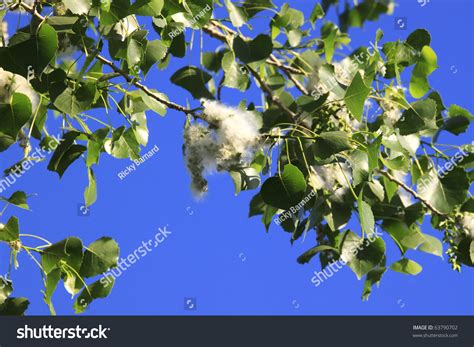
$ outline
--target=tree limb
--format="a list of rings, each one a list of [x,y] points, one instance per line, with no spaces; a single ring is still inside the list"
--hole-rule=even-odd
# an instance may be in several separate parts
[[[134,77],[133,77],[115,65],[113,62],[97,53],[95,58],[100,61],[104,64],[108,66],[115,72],[119,74],[126,79],[126,81],[130,83],[139,89],[152,98],[168,107],[169,108],[189,114],[199,118],[199,117],[193,110],[180,105],[162,98],[157,95],[146,86],[141,83]],[[29,13],[41,21],[45,21],[45,17],[40,14],[33,6],[30,6],[20,1],[19,5]]]
[[[418,194],[418,193],[401,181],[396,178],[388,172],[387,171],[379,170],[380,173],[386,177],[391,181],[395,183],[401,187],[409,193],[415,198],[420,201],[429,209],[433,212],[441,216],[446,216],[448,215],[440,211],[429,202]]]

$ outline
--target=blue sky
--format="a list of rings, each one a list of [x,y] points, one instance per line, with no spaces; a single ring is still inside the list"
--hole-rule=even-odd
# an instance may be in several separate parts
[[[462,274],[454,273],[447,262],[431,255],[410,251],[408,256],[423,265],[423,272],[415,277],[389,272],[384,276],[380,288],[374,290],[368,303],[360,300],[363,283],[347,267],[316,288],[311,282],[312,273],[320,269],[317,261],[304,265],[297,264],[296,259],[301,253],[314,245],[311,239],[290,245],[288,235],[274,225],[267,235],[258,218],[248,219],[248,204],[254,192],[234,196],[233,183],[228,175],[215,175],[210,178],[209,194],[202,202],[194,200],[189,189],[189,178],[181,155],[183,115],[170,110],[165,118],[149,113],[150,140],[148,150],[157,144],[159,152],[122,181],[116,176],[131,163],[103,156],[99,167],[95,170],[99,187],[99,200],[92,208],[89,216],[79,216],[78,209],[87,181],[87,175],[83,164],[79,162],[72,166],[60,181],[55,173],[46,171],[47,163],[39,164],[25,174],[11,190],[24,190],[38,195],[30,199],[31,212],[18,212],[23,233],[39,234],[55,242],[72,235],[80,236],[87,244],[104,235],[115,237],[121,248],[121,257],[131,253],[165,226],[172,233],[151,252],[127,270],[117,281],[108,299],[95,301],[86,313],[97,315],[217,315],[450,315],[474,313],[473,292],[474,278],[472,269],[464,267]],[[432,46],[437,53],[440,68],[430,77],[430,84],[441,93],[446,104],[456,103],[473,111],[473,34],[472,25],[474,2],[467,0],[431,0],[424,8],[415,0],[400,0],[395,15],[350,31],[353,49],[373,40],[377,27],[385,32],[383,42],[404,38],[416,28],[426,28],[432,33]],[[28,314],[48,314],[47,306],[42,302],[40,273],[26,254],[19,257],[21,267],[13,275],[16,296],[27,296],[31,302]],[[190,63],[199,65],[199,42],[196,38],[193,54],[183,59],[175,59],[167,71],[152,70],[146,83],[168,94],[170,99],[182,104],[191,99],[189,94],[170,83],[169,78],[174,71]],[[72,301],[62,287],[58,287],[54,300],[58,314],[73,314]],[[294,6],[309,14],[315,1],[289,1]],[[439,141],[472,142],[472,130],[460,138],[443,137]],[[225,92],[223,99],[237,104],[243,97],[237,92]],[[20,154],[12,149],[2,161],[2,168],[12,163]],[[395,246],[390,240],[387,244],[391,261],[398,260]],[[185,310],[185,298],[196,299],[196,311]],[[205,50],[213,50],[217,43],[204,36]],[[394,29],[397,18],[404,19],[407,30]],[[424,232],[442,236],[425,224]],[[0,272],[5,273],[8,264],[0,263]],[[6,250],[4,246],[0,250],[1,259],[5,259]],[[251,95],[257,102],[260,96]]]

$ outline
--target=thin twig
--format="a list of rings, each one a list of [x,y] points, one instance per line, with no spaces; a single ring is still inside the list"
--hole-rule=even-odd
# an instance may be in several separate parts
[[[135,78],[130,75],[115,65],[113,62],[97,53],[96,59],[100,61],[104,64],[110,67],[115,73],[119,74],[126,79],[126,81],[130,83],[136,87],[141,90],[147,95],[159,102],[163,104],[169,108],[189,114],[198,117],[192,110],[185,107],[162,98],[157,95],[147,87],[141,83]],[[35,8],[24,3],[20,1],[19,5],[39,20],[44,21],[45,17],[38,13]]]
[[[388,172],[387,171],[379,170],[380,173],[386,177],[391,181],[395,183],[401,187],[409,193],[415,198],[422,202],[425,206],[433,212],[441,216],[446,216],[448,215],[440,211],[424,198],[422,197],[415,191],[404,183],[393,176]]]

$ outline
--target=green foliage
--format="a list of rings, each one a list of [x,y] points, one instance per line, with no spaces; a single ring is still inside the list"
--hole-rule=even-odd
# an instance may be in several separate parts
[[[472,146],[441,145],[436,142],[443,131],[455,136],[468,132],[474,118],[469,111],[455,104],[445,106],[441,97],[428,82],[439,65],[427,30],[419,29],[396,41],[383,43],[383,32],[378,29],[372,42],[341,58],[340,49],[350,43],[349,30],[393,12],[394,4],[392,0],[362,0],[342,7],[337,0],[323,0],[303,12],[287,4],[277,8],[271,1],[153,0],[65,1],[44,1],[35,9],[23,2],[16,4],[28,13],[31,23],[17,30],[5,47],[0,47],[0,80],[11,82],[0,86],[0,153],[18,144],[24,155],[4,172],[22,171],[21,164],[43,160],[34,157],[33,144],[51,153],[47,169],[63,177],[73,164],[82,167],[88,183],[84,190],[84,204],[88,207],[99,198],[96,176],[102,156],[136,160],[148,142],[148,116],[156,114],[163,116],[171,109],[186,116],[185,128],[201,129],[193,144],[204,142],[197,165],[203,172],[211,161],[218,172],[229,172],[238,195],[248,190],[260,190],[251,201],[249,216],[259,216],[267,232],[276,223],[291,235],[289,242],[315,240],[297,260],[304,265],[319,256],[322,269],[335,260],[344,260],[359,279],[365,277],[362,296],[366,300],[387,270],[416,275],[422,267],[405,256],[417,250],[441,257],[445,251],[454,270],[474,264],[473,202],[468,193],[474,179]],[[77,236],[53,244],[35,235],[46,244],[25,247],[26,234],[21,234],[18,218],[13,215],[0,229],[0,240],[10,248],[12,263],[17,268],[20,251],[38,257],[44,279],[44,301],[54,315],[52,296],[61,280],[67,291],[77,297],[73,308],[80,314],[96,299],[108,296],[115,280],[102,275],[117,264],[119,250],[116,242],[104,236],[86,247]],[[168,69],[169,63],[184,57],[179,69],[168,74],[172,83],[188,92],[194,98],[177,103],[168,99],[165,86],[147,87],[145,77]],[[9,282],[0,292],[0,314],[21,314],[27,310],[28,299],[12,297],[13,283]],[[216,51],[200,53],[200,61],[193,62],[197,30],[220,45]],[[15,192],[9,197],[0,198],[8,206],[29,210],[26,192]],[[394,241],[403,259],[388,262],[385,243]],[[421,226],[427,218],[443,237],[424,234]],[[243,94],[239,101],[223,99],[226,87]],[[253,21],[266,21],[269,29],[262,33],[253,31]],[[352,217],[360,222],[360,231],[346,229]],[[337,8],[338,24],[328,21],[325,15]],[[201,106],[194,99],[217,100],[217,112],[205,100]],[[259,104],[245,101],[254,98],[257,88],[263,93]],[[216,5],[228,11],[222,17],[213,12]],[[63,123],[60,130],[52,119],[53,115]],[[49,134],[61,132],[59,143]],[[190,155],[189,141],[183,152]],[[406,94],[403,84],[410,80]]]

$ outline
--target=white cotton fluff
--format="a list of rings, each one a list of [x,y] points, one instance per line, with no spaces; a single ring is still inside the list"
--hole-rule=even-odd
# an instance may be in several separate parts
[[[359,65],[350,58],[346,58],[342,60],[333,63],[335,76],[338,81],[343,84],[347,86],[351,84],[354,77],[359,71],[362,77],[364,77],[364,70],[359,69]]]
[[[378,73],[382,76],[386,76],[385,75],[387,71],[387,69],[385,65],[382,61],[378,61],[377,64],[377,69]]]
[[[20,93],[26,95],[29,99],[31,103],[32,109],[32,113],[34,113],[39,103],[39,96],[29,84],[27,80],[23,76],[6,71],[0,68],[0,103],[10,103],[10,99],[13,93]]]
[[[217,125],[217,139],[220,144],[227,145],[227,149],[242,154],[244,161],[251,159],[255,145],[259,142],[260,135],[259,131],[262,126],[261,119],[255,113],[237,108],[227,106],[217,101],[201,100],[204,108],[203,116],[209,123]]]
[[[261,121],[255,113],[224,105],[216,101],[202,100],[204,109],[201,118],[208,122],[212,127],[201,124],[194,124],[187,127],[184,134],[185,160],[192,178],[191,186],[194,194],[200,198],[207,190],[207,181],[204,176],[219,171],[229,171],[237,167],[244,167],[249,165],[260,142],[260,135]]]
[[[461,225],[463,229],[468,235],[470,238],[474,239],[474,213],[464,213],[462,218],[461,221]]]
[[[310,174],[309,181],[311,185],[315,190],[319,190],[323,189],[331,193],[336,193],[337,191],[336,197],[342,195],[347,190],[348,186],[347,180],[351,181],[352,177],[351,171],[349,167],[346,163],[335,163],[322,166],[311,166],[310,169],[311,170]],[[344,190],[339,191],[340,187]]]

